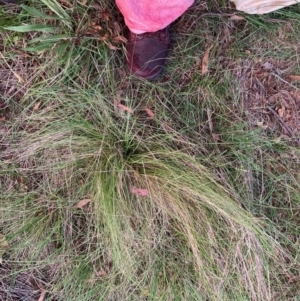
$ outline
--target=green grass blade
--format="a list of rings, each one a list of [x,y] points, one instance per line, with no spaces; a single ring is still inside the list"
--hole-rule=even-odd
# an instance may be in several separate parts
[[[60,18],[61,18],[68,27],[71,28],[71,19],[69,15],[66,12],[60,5],[56,0],[40,0],[51,10]]]
[[[44,36],[38,37],[33,39],[28,42],[28,45],[33,44],[39,42],[51,42],[53,43],[61,41],[66,41],[71,39],[70,35],[65,34],[62,34],[58,35],[48,36]]]
[[[57,29],[57,27],[47,25],[39,24],[27,24],[29,25],[12,26],[4,27],[4,29],[22,33],[31,32],[33,31],[42,32],[54,33]]]
[[[62,20],[62,18],[48,15],[40,11],[35,8],[22,4],[20,6],[30,15],[37,18],[42,18],[48,20]]]

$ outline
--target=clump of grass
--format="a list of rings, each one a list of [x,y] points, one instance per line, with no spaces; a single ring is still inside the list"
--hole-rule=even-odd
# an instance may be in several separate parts
[[[169,134],[154,133],[144,136],[145,125],[133,116],[127,115],[116,116],[112,105],[96,90],[69,93],[58,88],[55,95],[52,91],[43,90],[43,106],[37,113],[26,109],[12,124],[12,129],[21,126],[3,154],[6,159],[7,168],[15,163],[17,181],[11,192],[7,192],[2,202],[5,209],[2,220],[10,221],[2,226],[15,248],[11,256],[36,263],[28,266],[51,267],[44,277],[48,278],[47,289],[50,296],[69,299],[94,298],[98,295],[107,300],[144,298],[167,300],[208,298],[212,300],[229,300],[249,297],[264,300],[271,299],[274,293],[269,287],[278,281],[270,277],[284,267],[282,256],[290,257],[276,241],[264,231],[264,224],[240,206],[238,195],[221,185],[215,174],[201,163],[201,157],[192,157],[189,152],[173,149]],[[72,208],[79,200],[90,198],[90,204],[82,210]],[[147,190],[146,196],[137,196],[132,188]],[[186,150],[192,150],[195,146],[186,141]],[[60,109],[63,104],[63,116]]]

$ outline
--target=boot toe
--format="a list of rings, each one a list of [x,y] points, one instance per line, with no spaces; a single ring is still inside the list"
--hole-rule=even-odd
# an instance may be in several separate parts
[[[169,42],[169,37],[168,30],[167,28],[157,32],[140,34],[129,33],[128,42],[126,49],[127,51],[127,58],[126,60],[127,66],[130,72],[137,76],[148,80],[152,80],[156,78],[161,72],[165,63],[167,58]]]

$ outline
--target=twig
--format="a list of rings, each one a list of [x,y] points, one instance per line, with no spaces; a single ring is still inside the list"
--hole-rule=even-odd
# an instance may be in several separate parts
[[[288,132],[292,139],[294,139],[298,147],[299,145],[300,147],[300,142],[298,138],[295,137],[294,132],[290,129],[289,125],[288,127],[282,118],[281,118],[275,110],[270,107],[267,107],[267,108],[278,120],[283,128]]]
[[[274,72],[270,73],[273,75],[278,79],[291,87],[297,90],[299,90],[299,87],[296,86],[285,80],[277,74]]]

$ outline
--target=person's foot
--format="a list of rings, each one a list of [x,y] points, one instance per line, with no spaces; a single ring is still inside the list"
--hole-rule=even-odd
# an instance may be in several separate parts
[[[128,35],[128,42],[126,46],[127,55],[126,56],[126,60],[127,66],[130,72],[139,77],[149,80],[154,80],[161,72],[165,63],[167,57],[169,42],[169,35],[168,26],[167,28],[154,32],[148,32],[141,34],[136,34],[130,31]]]

